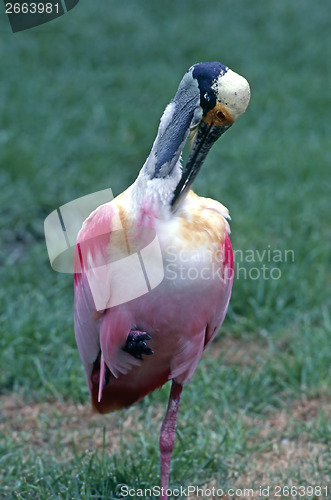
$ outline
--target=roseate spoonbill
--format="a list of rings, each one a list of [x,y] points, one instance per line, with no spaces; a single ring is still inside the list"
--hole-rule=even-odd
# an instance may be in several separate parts
[[[190,187],[212,145],[236,120],[246,109],[251,94],[247,80],[219,62],[206,62],[193,65],[183,77],[174,98],[164,111],[153,147],[135,182],[115,199],[97,208],[84,222],[77,239],[75,259],[75,334],[94,408],[101,414],[131,405],[171,379],[172,383],[168,407],[160,432],[161,499],[166,499],[172,450],[174,445],[176,423],[183,384],[191,379],[204,348],[214,338],[224,319],[230,298],[233,279],[233,255],[229,237],[228,210],[217,201],[197,196]],[[121,282],[134,286],[142,272],[146,279],[151,277],[143,268],[142,250],[138,261],[141,265],[132,267],[128,260],[118,276],[117,262],[136,254],[151,238],[156,235],[162,257],[161,265],[164,276],[158,286],[149,286],[145,293],[116,299]],[[190,136],[190,152],[185,168],[181,167],[181,154],[188,136]],[[160,273],[154,254],[146,265]]]

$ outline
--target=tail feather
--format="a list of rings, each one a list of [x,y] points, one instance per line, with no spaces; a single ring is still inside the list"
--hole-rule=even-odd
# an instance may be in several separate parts
[[[98,403],[100,403],[102,396],[103,387],[105,382],[105,364],[103,354],[101,353],[100,365],[99,380],[98,400]]]

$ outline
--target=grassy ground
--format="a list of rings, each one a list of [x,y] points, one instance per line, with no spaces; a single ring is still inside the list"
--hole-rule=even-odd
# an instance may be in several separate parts
[[[72,313],[72,277],[53,272],[48,262],[43,235],[43,219],[55,208],[75,198],[110,186],[116,195],[133,181],[151,146],[163,108],[173,96],[182,75],[192,63],[203,60],[220,60],[248,78],[253,96],[248,111],[214,148],[194,186],[198,193],[218,199],[230,209],[233,246],[236,252],[236,276],[229,313],[219,337],[204,355],[190,385],[184,390],[171,475],[171,485],[255,489],[251,498],[289,498],[284,491],[276,497],[275,485],[329,486],[330,498],[330,335],[330,148],[329,91],[331,48],[329,41],[328,0],[321,0],[317,7],[307,0],[287,2],[226,1],[210,4],[195,0],[168,2],[101,1],[81,3],[63,18],[27,32],[4,35],[0,47],[1,67],[0,100],[0,196],[1,216],[0,263],[1,267],[0,312],[0,497],[23,499],[93,499],[119,498],[120,483],[139,489],[158,484],[158,434],[170,387],[165,387],[130,409],[101,418],[89,410],[88,393],[74,340]],[[303,498],[320,498],[317,489],[304,491]],[[273,487],[264,497],[259,494],[260,485]],[[231,498],[243,498],[239,491]]]

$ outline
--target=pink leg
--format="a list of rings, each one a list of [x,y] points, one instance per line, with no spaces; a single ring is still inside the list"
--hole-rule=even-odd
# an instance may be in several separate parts
[[[167,500],[167,496],[165,493],[168,488],[171,457],[174,445],[177,420],[177,415],[179,407],[181,394],[183,386],[173,380],[168,405],[167,412],[161,427],[160,438],[160,449],[161,471],[161,491],[160,500]]]

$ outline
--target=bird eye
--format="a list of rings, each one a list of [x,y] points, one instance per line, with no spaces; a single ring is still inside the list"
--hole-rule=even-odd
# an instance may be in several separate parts
[[[226,118],[222,111],[218,111],[216,114],[217,118],[221,121],[227,120],[226,119]]]

